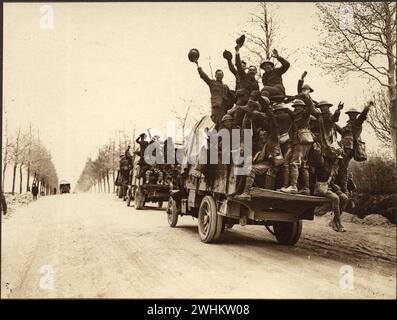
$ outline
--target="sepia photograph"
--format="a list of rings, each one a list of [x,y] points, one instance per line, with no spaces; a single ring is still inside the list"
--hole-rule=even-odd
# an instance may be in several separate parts
[[[396,126],[396,2],[374,2],[7,2],[3,3],[1,184],[1,299],[148,299],[147,316],[230,315],[249,317],[255,313],[250,303],[256,300],[281,299],[396,299]],[[229,299],[223,304],[209,305],[199,299]],[[172,302],[189,298],[189,306],[181,307]],[[156,300],[171,299],[160,305]]]

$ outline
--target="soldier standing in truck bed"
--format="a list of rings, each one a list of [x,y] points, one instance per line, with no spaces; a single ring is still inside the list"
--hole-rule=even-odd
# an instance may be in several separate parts
[[[244,200],[251,198],[249,192],[254,183],[256,177],[265,174],[268,170],[272,170],[273,167],[283,165],[283,159],[279,143],[279,131],[277,123],[273,113],[270,110],[270,100],[266,97],[260,97],[259,102],[264,113],[254,110],[247,110],[247,113],[252,115],[253,117],[266,119],[268,130],[259,129],[258,147],[253,157],[251,170],[246,179],[242,194],[236,196],[236,198]]]
[[[239,50],[241,47],[238,43],[235,48],[236,65],[240,80],[240,87],[241,89],[245,89],[247,99],[249,97],[252,91],[259,91],[259,85],[257,80],[256,79],[257,69],[254,65],[253,67],[252,65],[248,67],[248,72],[245,72],[241,62]]]
[[[211,119],[216,125],[217,130],[221,124],[221,120],[224,114],[232,107],[235,102],[235,97],[234,93],[230,90],[228,86],[222,82],[224,75],[222,70],[218,69],[215,73],[215,80],[210,78],[202,69],[198,64],[198,61],[196,60],[197,69],[200,77],[208,86],[210,90],[211,96]]]
[[[264,70],[262,77],[263,87],[262,91],[263,95],[268,97],[277,96],[285,96],[285,89],[283,85],[282,79],[282,75],[289,69],[290,63],[279,55],[276,49],[273,50],[273,56],[281,63],[281,67],[275,68],[273,61],[267,60],[261,63],[260,68]]]
[[[226,50],[223,52],[223,56],[227,61],[229,69],[236,79],[235,91],[237,94],[238,89],[242,88],[241,87],[241,78],[239,73],[235,66],[233,65],[232,60],[232,53]],[[245,73],[246,67],[247,65],[245,61],[241,60],[241,65]]]

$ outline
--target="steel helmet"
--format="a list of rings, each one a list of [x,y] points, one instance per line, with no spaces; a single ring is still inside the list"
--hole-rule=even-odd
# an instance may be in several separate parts
[[[353,107],[349,109],[344,113],[348,114],[351,113],[359,113],[361,112],[357,109]]]
[[[230,120],[228,121],[233,121],[233,117],[230,115],[229,114],[225,114],[222,118],[221,122],[222,120],[222,122],[226,121]]]

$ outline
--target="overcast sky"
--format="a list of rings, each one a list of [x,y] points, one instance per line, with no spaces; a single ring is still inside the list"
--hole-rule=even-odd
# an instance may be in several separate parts
[[[11,134],[18,126],[27,127],[29,122],[39,128],[42,141],[50,149],[60,179],[77,180],[88,156],[95,156],[97,147],[107,142],[110,136],[120,129],[132,131],[133,124],[140,131],[150,127],[165,130],[167,121],[173,120],[172,108],[182,111],[185,107],[181,99],[191,99],[197,104],[209,111],[209,89],[199,77],[194,64],[188,62],[187,55],[190,48],[198,48],[201,54],[200,63],[209,74],[209,56],[213,71],[221,67],[225,72],[224,82],[233,88],[235,82],[221,54],[225,48],[233,52],[236,35],[246,28],[249,14],[258,10],[255,3],[65,3],[51,4],[54,10],[54,29],[40,29],[40,8],[43,4],[5,3],[4,8],[4,36],[3,117],[8,120],[8,129]],[[277,18],[280,23],[279,37],[281,46],[292,52],[299,48],[290,58],[295,62],[284,76],[287,93],[295,94],[297,81],[304,70],[309,71],[306,80],[315,90],[313,97],[317,100],[325,99],[337,105],[340,100],[345,101],[345,108],[354,107],[362,108],[363,101],[371,86],[359,78],[351,79],[343,85],[336,85],[329,77],[320,75],[320,70],[310,66],[309,49],[317,47],[318,39],[314,27],[318,22],[314,3],[280,3],[276,9]],[[362,135],[371,149],[379,146],[369,129]],[[242,57],[247,56],[248,52],[244,47],[241,51]],[[346,118],[343,114],[340,124],[344,125]]]

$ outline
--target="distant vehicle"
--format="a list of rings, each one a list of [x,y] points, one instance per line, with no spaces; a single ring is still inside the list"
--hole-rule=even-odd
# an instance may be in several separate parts
[[[61,194],[66,193],[70,193],[71,186],[70,182],[66,181],[67,180],[64,180],[60,181],[59,189]]]

